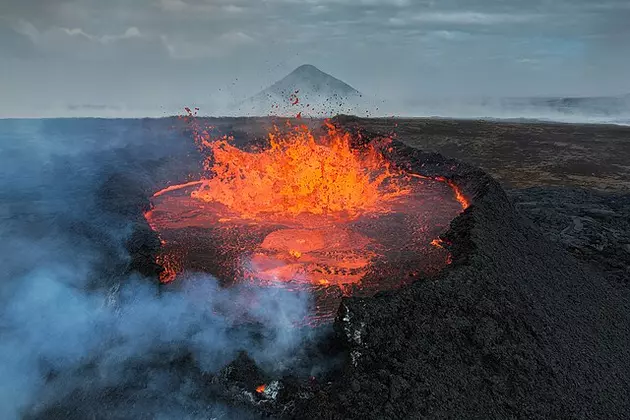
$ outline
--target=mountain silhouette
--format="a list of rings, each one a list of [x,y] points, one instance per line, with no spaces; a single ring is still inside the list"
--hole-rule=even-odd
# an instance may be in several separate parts
[[[312,65],[306,64],[297,68],[285,77],[274,84],[243,102],[238,107],[240,112],[249,115],[263,116],[265,115],[294,116],[299,113],[305,116],[314,117],[330,116],[342,113],[349,113],[358,114],[357,110],[362,107],[362,94],[348,84],[320,70]]]

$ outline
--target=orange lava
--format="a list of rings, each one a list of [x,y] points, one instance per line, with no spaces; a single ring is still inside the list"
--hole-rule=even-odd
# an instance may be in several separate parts
[[[162,267],[163,271],[159,275],[159,281],[162,283],[168,283],[172,281],[176,278],[179,268],[177,262],[178,261],[169,254],[159,254],[156,258],[156,263]]]
[[[263,393],[265,391],[266,387],[266,385],[262,384],[264,385],[260,385],[256,387],[256,392],[259,393]]]
[[[436,180],[440,181],[445,182],[449,185],[455,194],[455,197],[464,210],[470,206],[470,202],[464,195],[461,189],[453,180],[443,177],[437,177]]]
[[[430,195],[421,195],[422,191],[432,191],[430,185],[440,185],[440,189],[450,195],[445,183],[452,191],[455,199],[450,204],[439,202],[437,208],[444,204],[448,214],[471,204],[453,180],[445,177],[430,177],[401,171],[395,167],[371,144],[361,148],[352,148],[351,135],[326,122],[324,134],[318,137],[305,125],[291,126],[284,133],[276,127],[268,134],[270,148],[254,152],[243,151],[234,146],[229,137],[213,138],[193,124],[195,140],[200,150],[208,155],[203,165],[208,174],[200,180],[167,187],[154,193],[158,207],[144,214],[153,231],[170,233],[189,227],[220,229],[225,232],[245,226],[251,231],[266,230],[255,242],[235,244],[242,256],[231,260],[243,265],[239,274],[246,279],[267,282],[309,284],[321,288],[335,286],[345,295],[350,294],[353,286],[360,285],[376,259],[383,257],[382,246],[370,236],[358,232],[352,223],[398,214],[415,214],[419,211],[436,212]],[[171,282],[185,267],[183,252],[164,251],[155,260],[165,270],[159,275],[162,283]],[[441,239],[424,238],[424,226],[418,232],[425,246],[439,248],[436,252],[447,252]],[[178,241],[165,236],[170,243],[162,242],[164,249],[178,249]],[[192,249],[193,254],[203,254],[204,245]],[[260,385],[256,392],[263,392],[266,386]],[[448,253],[446,264],[452,261]],[[226,241],[226,249],[233,245]],[[412,185],[410,178],[418,179]]]
[[[455,198],[461,206],[463,210],[467,209],[470,205],[470,201],[466,198],[461,189],[453,180],[442,176],[438,176],[433,178],[427,176],[416,174],[410,173],[409,176],[420,179],[432,179],[437,181],[446,183],[453,191],[455,195]]]
[[[176,185],[174,185],[170,186],[160,190],[153,194],[153,197],[157,197],[166,193],[177,190],[185,188],[192,186],[199,185],[203,183],[203,181],[193,181],[185,183]]]
[[[326,228],[312,229],[293,228],[276,230],[265,237],[257,252],[252,255],[245,273],[246,277],[269,282],[282,282],[309,283],[319,285],[358,283],[365,274],[374,254],[368,251],[367,247],[372,241],[361,234],[338,227],[331,226]]]
[[[441,239],[437,238],[432,240],[431,245],[432,245],[439,248],[443,248],[443,241]]]
[[[221,203],[244,219],[266,219],[265,215],[276,217],[294,217],[301,214],[322,215],[345,220],[352,219],[366,213],[387,212],[389,203],[409,192],[400,186],[397,178],[402,174],[393,169],[383,156],[372,146],[359,150],[352,149],[350,134],[340,131],[328,122],[326,134],[318,138],[304,125],[293,127],[287,132],[281,133],[277,127],[269,134],[270,148],[258,153],[245,152],[231,145],[228,138],[213,140],[204,137],[200,144],[211,152],[205,166],[211,173],[211,177],[201,181],[201,185],[191,196],[201,201]]]

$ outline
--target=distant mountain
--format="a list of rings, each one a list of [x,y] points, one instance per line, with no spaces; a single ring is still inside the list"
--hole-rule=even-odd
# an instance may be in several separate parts
[[[303,116],[316,117],[329,116],[339,114],[365,114],[366,110],[361,93],[346,83],[320,70],[312,65],[304,64],[271,86],[239,104],[237,112],[243,115],[263,116],[265,115],[294,116],[300,112]]]
[[[387,104],[387,113],[402,116],[416,117],[420,116],[429,117],[435,116],[442,117],[473,119],[494,119],[552,121],[576,123],[607,123],[629,125],[630,121],[630,94],[622,94],[617,96],[567,97],[558,96],[538,97],[444,97],[430,98],[422,97],[412,100],[403,100],[397,103]]]
[[[582,113],[597,116],[615,116],[630,112],[630,95],[624,95],[620,96],[598,97],[576,97],[554,98],[543,99],[542,101],[535,102],[536,105],[548,107],[559,112],[568,113]]]
[[[70,111],[121,111],[121,106],[116,106],[101,104],[69,104],[66,108]]]

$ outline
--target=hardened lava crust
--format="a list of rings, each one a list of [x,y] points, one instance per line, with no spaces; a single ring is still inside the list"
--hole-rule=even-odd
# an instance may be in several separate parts
[[[630,388],[630,313],[627,298],[612,287],[603,274],[582,264],[558,245],[550,242],[516,210],[498,183],[480,170],[436,154],[430,154],[396,143],[392,158],[407,161],[416,170],[428,176],[439,174],[453,180],[472,203],[453,223],[443,239],[452,254],[453,263],[432,279],[420,281],[400,290],[383,293],[371,298],[344,298],[335,321],[335,329],[345,348],[346,362],[341,374],[324,386],[312,390],[308,398],[293,400],[289,411],[284,404],[274,413],[286,418],[319,419],[445,418],[522,418],[603,419],[630,417],[630,402],[626,397]],[[358,120],[343,117],[337,122],[351,128]]]
[[[230,372],[242,370],[253,374],[237,379],[223,375],[204,379],[226,401],[257,415],[274,418],[317,419],[453,418],[594,419],[630,418],[630,348],[630,307],[626,296],[614,288],[601,272],[580,262],[557,244],[549,241],[513,205],[497,181],[479,169],[434,153],[423,152],[395,140],[386,157],[424,176],[445,178],[456,184],[471,205],[453,220],[441,240],[452,256],[452,263],[433,277],[421,279],[407,286],[370,297],[343,297],[333,324],[334,334],[327,339],[330,347],[340,351],[343,362],[334,374],[313,380],[291,377],[276,378],[261,371],[245,356],[234,361]],[[130,245],[136,256],[131,268],[148,273],[158,273],[152,254],[160,242],[153,237],[147,246],[151,231],[147,226],[131,240]],[[338,117],[335,123],[349,130],[358,130],[367,142],[372,136],[356,118]],[[236,391],[255,387],[263,381],[275,391],[254,394],[254,399],[243,402]],[[182,375],[196,376],[195,368],[182,364]]]

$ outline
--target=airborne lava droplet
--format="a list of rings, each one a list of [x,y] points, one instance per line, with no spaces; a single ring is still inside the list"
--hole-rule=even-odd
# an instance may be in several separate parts
[[[431,243],[431,245],[435,246],[436,247],[443,248],[443,244],[442,240],[438,239],[433,239]]]

